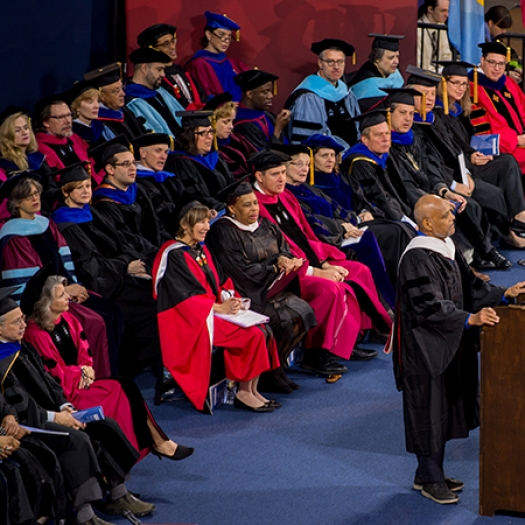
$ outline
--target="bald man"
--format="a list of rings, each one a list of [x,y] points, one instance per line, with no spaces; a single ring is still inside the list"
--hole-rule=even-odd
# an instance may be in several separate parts
[[[398,389],[402,390],[407,451],[416,454],[418,461],[413,487],[426,497],[440,504],[456,503],[459,499],[456,493],[463,488],[463,482],[445,476],[443,468],[445,445],[448,440],[468,437],[469,431],[479,425],[477,350],[480,326],[497,324],[500,320],[492,307],[516,297],[525,291],[525,281],[506,289],[488,284],[475,277],[449,237],[455,232],[454,206],[444,199],[434,195],[425,195],[416,202],[414,213],[420,232],[408,245],[400,260],[398,287],[398,305],[392,339],[394,370]]]

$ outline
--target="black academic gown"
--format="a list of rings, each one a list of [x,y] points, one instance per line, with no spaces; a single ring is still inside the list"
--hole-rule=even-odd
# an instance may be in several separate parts
[[[210,169],[186,154],[180,154],[176,153],[169,156],[165,168],[166,170],[176,174],[178,180],[178,184],[182,184],[183,190],[181,201],[185,203],[196,200],[209,207],[218,211],[224,209],[224,203],[220,201],[216,198],[218,192],[234,182],[234,178],[231,174],[227,165],[220,157],[218,160],[214,170]],[[169,178],[163,184],[170,185],[175,182]]]
[[[188,74],[183,67],[178,64],[173,63],[172,65],[165,68],[165,76],[162,80],[161,86],[165,88],[168,92],[174,96],[181,105],[185,108],[192,103],[206,102],[207,95],[200,85],[192,77],[191,82]]]
[[[141,118],[137,117],[134,113],[127,108],[123,106],[122,111],[124,115],[120,118],[113,114],[110,110],[102,116],[99,115],[99,119],[104,122],[105,126],[109,128],[116,136],[122,135],[123,134],[130,143],[140,136],[146,133],[146,129],[143,125]]]
[[[109,418],[87,424],[85,430],[80,431],[48,421],[48,411],[59,412],[61,407],[67,403],[63,390],[51,375],[44,371],[44,366],[40,357],[34,348],[26,342],[22,342],[22,347],[19,353],[0,361],[0,374],[3,378],[4,394],[6,401],[15,409],[21,424],[54,431],[67,432],[67,436],[60,436],[41,434],[40,438],[58,457],[64,475],[65,485],[74,506],[91,502],[102,497],[98,476],[103,475],[109,487],[113,487],[124,482],[127,475],[140,456],[125,436],[115,421]]]
[[[403,201],[398,194],[386,170],[370,159],[365,159],[361,154],[347,156],[343,162],[341,167],[343,179],[353,188],[354,198],[365,202],[357,202],[358,206],[353,209],[367,209],[376,217],[400,221],[404,216],[411,217],[413,212]]]
[[[448,136],[452,138],[452,143],[456,145],[457,151],[463,152],[467,160],[467,165],[472,174],[476,184],[480,181],[489,184],[488,189],[482,187],[480,192],[476,187],[473,195],[487,212],[491,214],[490,218],[492,223],[499,227],[504,227],[506,222],[508,227],[508,220],[525,209],[525,201],[521,179],[521,171],[517,162],[511,154],[504,154],[497,156],[483,166],[473,165],[470,161],[470,155],[476,151],[470,145],[470,137],[463,119],[457,118],[451,114],[445,115],[443,108],[435,108],[436,122],[437,129],[444,132],[445,128]],[[505,209],[501,203],[500,191],[505,204]],[[499,190],[494,192],[494,186]],[[504,210],[506,215],[501,216]]]
[[[62,472],[55,454],[41,441],[33,433],[24,437],[21,441],[21,447],[0,464],[0,523],[7,525],[32,525],[33,521],[42,516],[49,516],[58,521],[66,518],[66,497],[64,489]],[[9,414],[17,417],[16,410],[6,402],[4,397],[0,394],[0,421]]]
[[[287,287],[287,291],[279,293],[270,299],[267,298],[269,288],[275,282],[277,275],[273,267],[280,256],[293,257],[287,243],[278,227],[264,218],[260,219],[260,226],[253,232],[245,231],[226,218],[222,218],[215,222],[207,236],[206,243],[224,273],[231,278],[237,291],[244,297],[250,298],[252,302],[251,309],[271,317],[270,325],[276,339],[281,362],[285,362],[290,352],[308,330],[317,324],[312,308],[296,294],[300,294],[299,284],[297,278]],[[294,324],[300,321],[300,330],[294,334]]]
[[[57,225],[68,243],[79,279],[88,288],[115,302],[124,316],[125,327],[118,368],[119,372],[134,373],[160,358],[160,345],[158,333],[156,313],[156,304],[153,299],[150,280],[136,277],[128,274],[127,267],[132,258],[127,254],[120,254],[113,252],[111,239],[101,232],[96,232],[93,223],[62,222]],[[116,363],[112,363],[112,370],[116,369]],[[92,238],[102,247],[100,250]]]
[[[469,312],[478,312],[481,308],[500,304],[504,289],[487,284],[475,277],[460,254],[456,252],[455,263],[440,254],[424,249],[413,249],[405,255],[400,265],[398,292],[399,299],[393,336],[394,347],[393,360],[397,386],[403,393],[406,446],[407,451],[419,455],[426,456],[443,451],[447,440],[467,437],[470,430],[479,425],[479,416],[477,348],[480,331],[474,327],[466,330],[465,325]]]

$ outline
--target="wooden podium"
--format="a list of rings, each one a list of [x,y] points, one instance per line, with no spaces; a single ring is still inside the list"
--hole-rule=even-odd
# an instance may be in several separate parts
[[[491,516],[497,511],[525,512],[525,306],[521,304],[495,308],[500,318],[500,323],[494,327],[484,327],[481,337],[481,401],[479,508],[480,515]]]

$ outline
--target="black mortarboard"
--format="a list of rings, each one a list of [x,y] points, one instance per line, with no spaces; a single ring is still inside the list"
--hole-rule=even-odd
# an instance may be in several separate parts
[[[181,118],[181,126],[184,127],[208,127],[212,125],[210,119],[213,115],[213,111],[177,111],[175,114],[176,116]]]
[[[385,102],[387,106],[394,103],[404,104],[414,106],[414,97],[423,95],[421,92],[411,88],[381,88],[381,90],[389,94]]]
[[[477,46],[482,49],[482,54],[485,58],[485,56],[491,53],[502,55],[506,57],[509,53],[508,49],[506,45],[499,41],[490,42],[480,43]]]
[[[468,62],[460,61],[437,61],[436,64],[443,66],[441,73],[444,76],[461,76],[465,77],[469,75],[467,69],[475,68],[476,65]]]
[[[367,128],[380,124],[387,121],[386,110],[373,110],[347,120],[359,123],[359,129],[361,133]]]
[[[50,276],[57,275],[57,269],[55,264],[50,261],[40,268],[27,282],[21,297],[20,303],[20,307],[25,315],[29,317],[33,314],[35,304],[40,298],[45,283]]]
[[[291,156],[303,153],[309,155],[310,153],[309,147],[305,145],[301,144],[272,144],[272,149],[281,153]]]
[[[382,49],[392,51],[399,51],[399,46],[400,40],[402,40],[406,37],[403,35],[393,35],[383,34],[371,33],[367,35],[374,38],[372,45],[372,49]]]
[[[90,163],[86,161],[83,161],[76,163],[58,170],[51,172],[50,175],[61,186],[71,182],[76,182],[83,181],[89,179],[90,175],[86,168],[86,166]]]
[[[88,72],[84,74],[84,80],[88,82],[95,87],[98,88],[113,84],[121,80],[121,62],[116,62]]]
[[[191,200],[182,206],[179,211],[177,215],[177,222],[180,223],[180,222],[185,215],[193,208],[197,206],[206,206],[197,200]]]
[[[176,27],[170,24],[162,23],[150,26],[141,32],[137,37],[137,42],[140,47],[146,47],[150,46],[155,47],[159,38],[166,35],[171,35],[176,36]]]
[[[0,288],[0,317],[11,311],[18,308],[18,304],[11,298],[11,294],[20,288],[20,286],[15,286],[8,287]]]
[[[14,105],[10,105],[0,113],[0,125],[9,117],[18,113],[22,113],[26,115],[27,116],[29,116],[30,111],[27,109],[20,106]]]
[[[130,62],[134,64],[153,63],[155,62],[167,64],[172,62],[172,59],[165,53],[157,49],[150,47],[141,47],[130,53],[129,58]]]
[[[88,151],[89,156],[95,160],[95,169],[98,171],[104,168],[110,159],[116,154],[131,151],[129,143],[125,135],[121,134],[114,138],[99,145],[91,147]]]
[[[257,88],[269,82],[275,82],[279,77],[270,73],[257,69],[253,69],[251,70],[245,71],[235,76],[234,79],[235,83],[241,88],[242,92],[246,92]]]
[[[81,94],[90,89],[98,89],[87,81],[83,80],[75,83],[70,89],[63,94],[66,103],[70,106],[76,98],[78,98]]]
[[[351,56],[354,54],[355,50],[354,46],[342,40],[328,38],[321,41],[312,43],[310,50],[315,54],[320,55],[324,50],[332,48],[336,48],[340,50],[347,56]]]
[[[4,181],[0,186],[0,203],[7,199],[11,193],[18,183],[25,179],[29,178],[34,180],[40,182],[41,178],[39,174],[34,171],[27,170],[11,176]]]
[[[431,87],[437,86],[441,81],[441,75],[437,74],[433,72],[410,65],[406,68],[406,73],[409,74],[409,78],[407,79],[406,84],[414,84]]]
[[[33,116],[36,121],[39,122],[41,121],[41,115],[46,107],[55,103],[66,103],[66,97],[64,93],[60,93],[44,97],[35,103],[33,110]]]
[[[132,143],[135,157],[138,161],[140,158],[140,154],[139,149],[142,147],[146,147],[159,144],[163,144],[167,145],[169,149],[173,149],[173,139],[170,135],[162,133],[147,133],[137,137]]]
[[[265,149],[258,152],[252,155],[248,160],[249,164],[252,166],[255,171],[263,171],[277,167],[291,160],[290,156],[280,152],[269,149]]]
[[[223,105],[227,103],[232,101],[233,99],[232,95],[228,92],[224,92],[219,94],[208,100],[202,109],[204,111],[214,111]]]
[[[252,176],[250,173],[243,176],[239,179],[234,182],[235,183],[230,184],[218,192],[217,193],[216,197],[220,202],[224,202],[228,205],[233,203],[235,199],[243,195],[250,193],[250,191],[247,191],[247,186],[249,186],[253,192],[253,188],[248,179]]]

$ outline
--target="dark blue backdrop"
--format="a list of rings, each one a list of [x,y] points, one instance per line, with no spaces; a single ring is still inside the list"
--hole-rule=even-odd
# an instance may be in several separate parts
[[[31,108],[38,98],[68,89],[75,80],[81,79],[84,72],[116,60],[124,61],[125,32],[122,0],[1,0],[0,15],[0,61],[2,74],[0,78],[0,110],[12,103]]]

